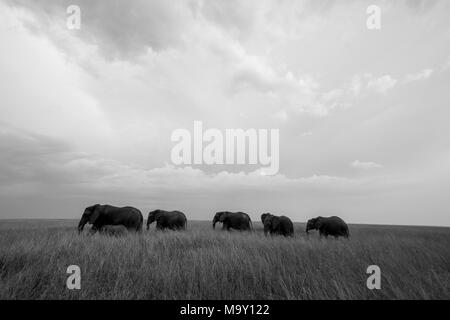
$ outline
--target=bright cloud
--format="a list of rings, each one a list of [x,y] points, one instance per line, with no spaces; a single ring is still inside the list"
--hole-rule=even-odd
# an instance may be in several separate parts
[[[351,163],[351,166],[358,169],[362,169],[366,170],[382,168],[383,166],[377,163],[373,162],[365,162],[357,160],[356,160]]]
[[[421,72],[414,74],[408,74],[403,81],[406,83],[423,80],[430,78],[430,77],[433,73],[433,70],[431,69],[426,69]]]
[[[397,84],[398,80],[394,79],[391,75],[385,75],[378,78],[372,78],[368,81],[367,88],[375,91],[379,93],[385,94],[387,91],[391,89]],[[370,74],[369,77],[373,77]]]

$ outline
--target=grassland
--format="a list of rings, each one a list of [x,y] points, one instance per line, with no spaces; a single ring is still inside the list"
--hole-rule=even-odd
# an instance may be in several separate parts
[[[0,221],[0,299],[450,299],[450,228],[350,225],[351,240],[321,240],[315,235],[306,237],[303,224],[295,224],[296,237],[290,239],[263,236],[260,224],[254,223],[256,232],[248,233],[213,231],[209,222],[190,222],[186,232],[158,232],[151,230],[140,235],[133,234],[120,238],[97,235],[93,236],[76,234],[76,221]],[[366,268],[372,264],[379,265],[382,273],[381,290],[368,290],[366,286]],[[66,285],[66,270],[68,265],[78,265],[81,269],[81,290],[67,290]]]

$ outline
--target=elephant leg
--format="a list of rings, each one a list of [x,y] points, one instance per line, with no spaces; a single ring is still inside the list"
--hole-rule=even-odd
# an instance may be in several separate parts
[[[347,240],[349,238],[349,234],[348,229],[344,229],[343,231],[343,235]]]

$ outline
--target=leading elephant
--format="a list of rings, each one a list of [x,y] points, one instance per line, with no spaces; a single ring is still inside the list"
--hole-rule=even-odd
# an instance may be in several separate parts
[[[269,213],[265,213],[261,215],[261,220],[263,224],[264,228],[264,233],[266,234],[271,233],[269,234],[273,235],[293,236],[294,232],[293,224],[289,217],[283,216],[276,216]]]
[[[122,225],[130,231],[134,231],[138,232],[142,231],[143,221],[142,213],[138,209],[131,207],[117,207],[109,205],[103,205],[97,204],[86,208],[82,216],[78,225],[78,230],[80,234],[83,230],[84,226],[88,223],[93,225],[91,229],[94,233],[106,225]]]
[[[187,226],[187,219],[184,213],[180,211],[165,211],[160,209],[152,211],[148,214],[147,227],[147,231],[152,223],[156,220],[156,228],[159,230],[169,229],[170,230],[186,230]]]
[[[333,236],[336,238],[340,236],[347,238],[349,237],[349,230],[348,226],[345,221],[340,218],[336,216],[328,217],[323,217],[319,216],[319,217],[308,220],[306,228],[306,233],[308,234],[310,230],[318,230],[320,235],[326,237],[329,235]]]
[[[213,227],[214,229],[217,222],[221,222],[223,226],[222,229],[225,230],[233,229],[238,230],[252,230],[252,222],[248,214],[241,212],[231,212],[225,211],[223,212],[217,212],[213,219]]]

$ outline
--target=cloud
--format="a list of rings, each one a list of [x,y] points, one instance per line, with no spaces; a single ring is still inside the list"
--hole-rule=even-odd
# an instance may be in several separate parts
[[[423,80],[430,78],[433,73],[433,70],[431,69],[427,69],[415,74],[409,74],[404,77],[403,82],[403,83],[407,83],[406,84],[411,82]]]
[[[379,93],[384,94],[391,89],[394,88],[398,81],[391,76],[389,75],[385,75],[378,78],[375,78],[371,75],[369,75],[369,80],[367,84],[367,88],[371,90],[373,90]]]
[[[39,33],[45,34],[68,55],[80,59],[79,63],[93,73],[103,71],[101,57],[161,66],[161,60],[169,60],[165,70],[158,70],[158,83],[165,79],[166,74],[177,68],[186,73],[193,71],[180,64],[190,63],[179,57],[191,58],[193,62],[201,60],[220,75],[217,81],[228,86],[229,91],[223,94],[234,93],[243,104],[247,99],[258,100],[268,98],[266,105],[273,109],[273,114],[282,115],[278,110],[282,109],[297,114],[309,114],[322,117],[355,104],[363,89],[363,81],[369,81],[364,85],[367,89],[384,94],[397,84],[397,80],[388,75],[376,78],[371,75],[366,79],[355,76],[347,84],[325,89],[318,76],[295,66],[288,65],[269,50],[272,35],[281,44],[298,40],[310,33],[318,32],[328,27],[320,17],[343,8],[327,1],[307,1],[281,6],[274,1],[251,1],[244,4],[238,1],[223,2],[219,1],[187,1],[175,5],[159,0],[148,1],[136,0],[110,5],[106,2],[81,0],[78,4],[82,11],[82,29],[76,32],[65,29],[66,9],[70,1],[49,0],[43,4],[28,0],[13,1],[5,0],[11,6],[18,7],[32,15],[25,24]],[[255,39],[263,44],[261,50],[253,49],[254,42],[249,39]],[[219,57],[223,70],[214,69]],[[224,88],[207,88],[214,93]],[[197,96],[192,98],[196,102],[206,98]],[[187,95],[193,95],[185,85]],[[168,78],[173,81],[181,80]]]
[[[92,182],[101,177],[115,172],[117,166],[114,161],[97,158],[89,156],[85,153],[75,151],[69,144],[61,140],[38,134],[32,133],[3,124],[0,134],[0,150],[2,150],[0,157],[2,165],[0,167],[1,186],[2,190],[15,190],[21,192],[21,188],[26,185],[29,191],[39,192],[39,190],[46,192],[49,186],[55,187],[68,184],[75,185]]]
[[[272,116],[275,118],[279,120],[284,122],[288,120],[289,118],[289,116],[286,110],[281,110],[277,112]]]
[[[433,8],[435,7],[438,2],[438,0],[405,0],[406,5],[412,10],[419,13],[424,13],[429,11]]]
[[[165,1],[154,0],[150,1],[137,0],[119,1],[112,4],[107,1],[98,1],[80,0],[75,3],[81,8],[81,29],[73,33],[65,28],[67,15],[66,10],[68,6],[75,4],[70,0],[50,0],[40,3],[30,0],[23,0],[13,1],[5,0],[9,5],[19,7],[32,13],[36,19],[27,22],[29,27],[37,31],[49,34],[56,44],[67,45],[71,40],[72,36],[97,47],[104,56],[110,59],[133,59],[137,56],[146,54],[150,50],[159,51],[178,46],[182,43],[182,39],[189,25],[188,21],[192,19],[195,2],[190,2],[194,7],[182,4],[169,4]]]
[[[313,175],[308,177],[290,178],[282,174],[271,176],[262,175],[260,170],[249,172],[232,172],[224,171],[209,174],[198,168],[186,167],[177,167],[169,164],[156,168],[149,168],[125,164],[119,161],[98,156],[74,151],[69,145],[55,139],[4,126],[0,132],[1,165],[0,170],[0,193],[12,195],[23,192],[24,186],[29,194],[59,193],[61,189],[69,195],[73,193],[91,198],[96,195],[100,198],[119,194],[123,197],[131,196],[141,198],[151,194],[153,198],[173,197],[178,194],[187,195],[203,194],[208,195],[249,191],[266,193],[277,192],[290,192],[302,190],[305,192],[336,193],[354,192],[363,186],[370,189],[377,188],[377,182],[325,175]],[[355,166],[363,168],[371,168],[380,166],[373,163],[364,163],[357,161]]]
[[[450,69],[450,56],[448,56],[446,61],[445,62],[442,67],[442,71],[445,71]]]
[[[357,160],[356,160],[351,163],[352,168],[353,167],[359,169],[367,170],[376,169],[382,168],[383,166],[377,163],[373,162],[364,162]]]
[[[291,32],[308,31],[321,13],[330,10],[333,6],[326,3],[317,6],[313,0],[295,4],[296,10],[284,5],[277,14],[273,14],[274,7],[279,8],[279,4],[273,1],[242,3],[238,1],[224,3],[220,1],[189,1],[174,5],[160,0],[147,1],[137,0],[110,5],[106,2],[95,2],[84,0],[78,1],[82,14],[82,25],[80,31],[71,31],[66,28],[66,7],[74,3],[67,1],[50,0],[42,4],[29,0],[10,1],[5,0],[7,4],[28,13],[23,19],[24,25],[38,34],[45,35],[58,47],[94,75],[101,74],[104,64],[102,59],[131,61],[143,64],[154,63],[172,56],[173,66],[168,68],[176,68],[181,56],[191,57],[195,61],[204,58],[206,64],[209,59],[214,62],[221,57],[224,70],[221,77],[228,77],[222,80],[240,98],[251,96],[256,100],[262,95],[270,95],[271,105],[279,111],[279,106],[294,113],[326,116],[335,109],[348,106],[348,102],[332,99],[329,93],[322,90],[316,77],[301,70],[294,70],[274,57],[248,48],[247,38],[254,36],[254,30],[263,28],[265,36],[283,40]],[[173,72],[169,70],[160,70],[164,79],[164,72]],[[289,23],[283,19],[289,15]],[[265,43],[269,39],[259,39]],[[303,17],[299,23],[299,16]]]

